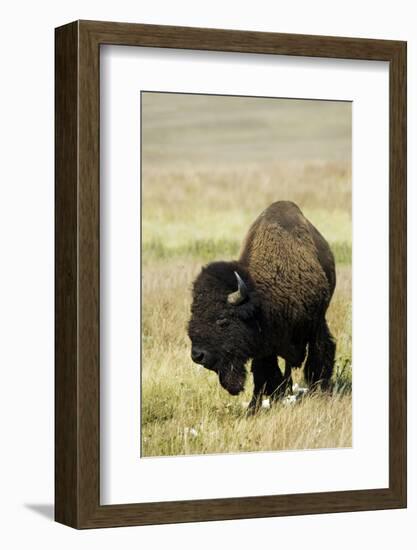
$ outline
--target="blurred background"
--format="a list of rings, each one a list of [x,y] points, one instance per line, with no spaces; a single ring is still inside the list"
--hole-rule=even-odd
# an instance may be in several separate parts
[[[350,446],[351,430],[351,102],[342,102],[144,92],[141,94],[142,224],[142,456],[281,449]],[[215,259],[231,260],[238,257],[241,244],[251,223],[268,205],[277,200],[293,200],[330,243],[336,258],[337,270],[337,289],[328,313],[329,325],[337,341],[337,355],[334,379],[337,398],[330,404],[320,400],[307,402],[288,414],[299,415],[300,429],[291,435],[265,429],[265,423],[273,422],[274,414],[251,421],[241,415],[251,390],[250,379],[244,395],[232,399],[221,389],[214,373],[202,372],[191,361],[186,327],[189,315],[191,283],[203,265]],[[315,419],[316,430],[310,425],[309,416]],[[316,419],[324,414],[323,426]],[[302,385],[302,373],[298,372],[299,381]]]

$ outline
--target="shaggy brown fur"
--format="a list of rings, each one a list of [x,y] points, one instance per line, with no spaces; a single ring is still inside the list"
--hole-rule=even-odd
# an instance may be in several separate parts
[[[335,344],[326,323],[325,314],[335,287],[335,267],[333,255],[327,242],[302,213],[298,206],[291,202],[281,201],[272,204],[258,217],[249,230],[238,262],[215,262],[205,267],[195,281],[193,291],[192,315],[189,325],[193,360],[218,373],[220,382],[230,393],[237,394],[243,389],[246,373],[244,365],[252,357],[252,370],[254,378],[254,394],[250,407],[257,407],[263,394],[275,397],[282,395],[291,383],[291,369],[302,366],[308,348],[308,355],[304,370],[306,379],[311,386],[319,382],[326,387],[332,374],[335,350]],[[229,293],[237,291],[236,271],[245,284],[245,299],[237,305],[228,302]],[[283,377],[277,362],[278,355],[286,360],[285,372]]]

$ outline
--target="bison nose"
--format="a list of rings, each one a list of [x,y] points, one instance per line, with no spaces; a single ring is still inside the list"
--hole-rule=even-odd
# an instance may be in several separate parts
[[[202,364],[204,361],[206,355],[205,351],[197,347],[193,346],[191,352],[191,357],[194,362]]]

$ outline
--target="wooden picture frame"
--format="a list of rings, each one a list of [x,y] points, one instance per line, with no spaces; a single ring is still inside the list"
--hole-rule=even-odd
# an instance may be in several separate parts
[[[91,528],[246,518],[398,508],[406,507],[406,42],[393,41],[148,25],[85,21],[77,21],[56,29],[56,103],[56,228],[55,439],[55,520],[76,528]],[[100,401],[99,308],[99,96],[99,66],[100,46],[106,44],[298,56],[389,61],[390,108],[389,131],[389,231],[389,488],[378,489],[254,497],[112,505],[100,505],[99,490]]]

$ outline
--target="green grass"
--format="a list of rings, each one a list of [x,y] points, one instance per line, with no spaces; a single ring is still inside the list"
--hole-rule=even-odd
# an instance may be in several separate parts
[[[212,239],[199,239],[187,242],[178,246],[166,246],[161,239],[155,239],[149,242],[145,242],[142,247],[142,253],[146,261],[163,260],[174,258],[193,258],[208,262],[222,258],[226,259],[237,258],[241,247],[241,242],[237,240],[223,239],[216,240]],[[345,241],[332,243],[331,247],[335,256],[335,260],[338,265],[351,265],[351,244]]]

